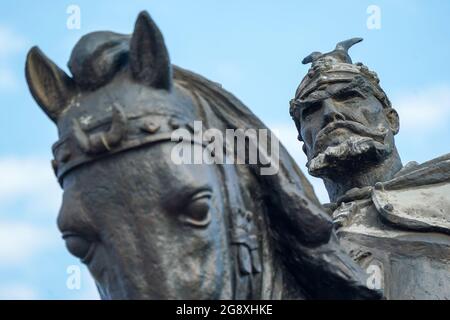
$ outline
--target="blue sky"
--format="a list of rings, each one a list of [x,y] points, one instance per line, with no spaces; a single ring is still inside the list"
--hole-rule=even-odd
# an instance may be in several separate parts
[[[365,41],[351,49],[353,60],[362,62],[378,73],[381,83],[400,115],[401,128],[396,140],[403,162],[414,160],[422,162],[450,151],[450,23],[450,2],[437,0],[419,1],[349,1],[236,1],[146,1],[142,0],[114,1],[42,1],[5,0],[0,3],[0,299],[15,298],[46,299],[89,299],[98,297],[88,274],[78,261],[67,253],[57,231],[55,222],[61,195],[49,164],[51,157],[50,147],[57,137],[54,126],[39,109],[29,94],[24,77],[24,62],[28,49],[36,44],[61,67],[67,71],[66,64],[73,46],[82,35],[92,31],[103,30],[131,33],[137,13],[144,9],[148,10],[163,32],[173,63],[201,74],[221,84],[244,102],[270,127],[278,130],[280,138],[304,170],[305,160],[288,112],[288,103],[308,68],[299,62],[312,51],[330,51],[338,41],[357,36],[363,37]],[[67,28],[67,6],[78,5],[81,10],[81,28],[73,31]],[[68,277],[67,268],[72,265],[80,266],[82,277],[80,290],[70,290],[66,284]],[[381,29],[367,29],[368,5],[378,5],[381,15]],[[327,202],[327,195],[320,181],[309,177],[321,200]]]

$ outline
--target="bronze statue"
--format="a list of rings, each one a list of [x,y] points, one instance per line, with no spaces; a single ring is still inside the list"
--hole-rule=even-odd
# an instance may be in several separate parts
[[[304,64],[312,63],[312,67],[301,83],[291,103],[290,113],[298,130],[298,139],[303,142],[303,149],[307,156],[307,166],[310,174],[323,179],[331,201],[327,206],[334,220],[338,236],[349,254],[364,268],[374,275],[373,286],[382,289],[387,299],[450,299],[450,153],[422,164],[412,162],[403,166],[393,138],[399,131],[399,117],[379,83],[377,75],[361,63],[353,64],[348,52],[349,48],[363,39],[355,38],[338,43],[335,50],[325,54],[314,52],[303,60]]]
[[[55,173],[64,191],[62,206],[58,218],[58,224],[69,251],[87,265],[97,284],[101,297],[105,299],[246,299],[379,298],[379,293],[366,287],[367,274],[341,249],[332,227],[332,222],[316,198],[310,185],[284,148],[280,148],[280,169],[277,175],[259,175],[256,165],[176,165],[171,160],[171,151],[175,143],[171,139],[171,133],[178,128],[192,129],[192,121],[201,120],[205,126],[223,131],[229,128],[268,129],[249,109],[219,85],[191,72],[172,65],[161,33],[148,14],[144,12],[139,15],[132,36],[108,32],[96,32],[85,35],[76,45],[69,61],[70,77],[35,47],[30,50],[26,64],[26,77],[32,94],[38,104],[58,127],[59,139],[53,146]]]

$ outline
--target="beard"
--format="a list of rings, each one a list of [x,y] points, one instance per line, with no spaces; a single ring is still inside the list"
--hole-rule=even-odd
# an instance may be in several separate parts
[[[317,177],[328,177],[337,175],[348,174],[349,171],[362,170],[367,167],[372,166],[383,161],[393,152],[394,148],[393,136],[387,128],[381,127],[375,129],[367,127],[359,123],[351,121],[336,121],[329,124],[318,133],[317,138],[313,147],[313,155],[307,163],[307,167],[310,174]]]

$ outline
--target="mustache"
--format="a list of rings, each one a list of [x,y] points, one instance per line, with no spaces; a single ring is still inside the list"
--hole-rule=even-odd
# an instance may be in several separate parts
[[[314,150],[316,145],[323,145],[324,141],[328,138],[328,134],[335,130],[335,129],[342,128],[349,130],[356,134],[366,137],[368,137],[380,142],[383,142],[388,132],[388,130],[384,128],[382,129],[375,129],[369,128],[359,123],[354,121],[350,121],[346,120],[347,121],[337,120],[339,121],[334,121],[330,123],[320,130],[317,136],[316,140],[314,144]]]

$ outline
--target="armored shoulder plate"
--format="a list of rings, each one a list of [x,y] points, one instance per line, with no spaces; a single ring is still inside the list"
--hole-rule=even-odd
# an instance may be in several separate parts
[[[406,228],[412,230],[434,232],[438,232],[450,234],[450,199],[448,196],[450,193],[450,182],[447,182],[399,189],[397,190],[388,190],[379,185],[374,190],[372,194],[372,199],[378,212],[388,222],[402,228]]]

